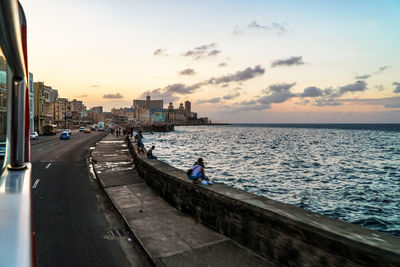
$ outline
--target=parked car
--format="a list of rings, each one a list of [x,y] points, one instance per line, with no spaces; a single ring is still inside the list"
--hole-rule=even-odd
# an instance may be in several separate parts
[[[33,140],[38,140],[38,136],[39,136],[37,132],[33,131],[35,132],[31,132],[30,135],[30,139]]]
[[[85,127],[83,126],[82,126],[79,128],[79,132],[84,132]]]
[[[60,136],[60,140],[69,140],[70,139],[70,135],[66,132],[62,132]]]
[[[86,133],[91,133],[91,129],[89,127],[85,127],[87,128],[84,128],[83,132]]]
[[[66,132],[70,135],[72,135],[72,131],[69,129],[65,129],[64,132]]]

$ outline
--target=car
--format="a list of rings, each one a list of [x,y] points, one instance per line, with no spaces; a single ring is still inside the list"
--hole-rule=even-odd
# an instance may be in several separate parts
[[[96,131],[96,128],[92,126],[89,126],[91,131]]]
[[[70,136],[72,133],[73,132],[69,129],[66,129],[62,132],[65,132],[69,134]]]
[[[85,128],[86,127],[82,126],[79,128],[79,132],[83,132]]]
[[[91,129],[89,127],[85,127],[87,128],[84,128],[83,132],[86,133],[91,133]]]
[[[34,131],[30,133],[30,139],[33,140],[38,140],[38,136],[39,136],[37,132]]]
[[[68,132],[64,132],[66,131],[62,132],[60,136],[60,140],[69,140],[70,138],[70,134],[69,136]]]

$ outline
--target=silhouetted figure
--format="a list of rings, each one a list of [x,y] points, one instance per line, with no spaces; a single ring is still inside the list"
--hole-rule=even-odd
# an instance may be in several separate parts
[[[154,149],[155,149],[155,148],[154,144],[147,152],[147,158],[150,159],[157,159],[157,157],[152,154]]]
[[[144,155],[144,145],[142,141],[143,137],[142,135],[142,131],[140,130],[139,130],[136,136],[136,138],[138,149],[138,153],[143,153]]]

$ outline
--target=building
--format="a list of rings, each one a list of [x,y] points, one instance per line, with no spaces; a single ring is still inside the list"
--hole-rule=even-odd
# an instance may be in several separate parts
[[[180,104],[179,108],[175,110],[175,118],[174,122],[177,123],[181,123],[185,122],[185,110],[183,104],[184,103],[180,103]]]
[[[125,116],[125,109],[123,108],[117,108],[119,109],[113,108],[111,111],[112,114],[118,116]]]
[[[162,110],[163,108],[163,100],[151,100],[151,98],[149,94],[147,97],[146,95],[146,100],[133,100],[133,108],[137,110],[142,108],[155,109]]]
[[[43,131],[43,126],[45,125],[54,123],[55,107],[54,108],[54,114],[52,108],[52,101],[56,101],[58,94],[57,90],[53,90],[50,86],[45,85],[44,82],[33,82],[34,91],[34,129],[40,133],[44,132]]]
[[[55,123],[57,123],[59,125],[65,125],[67,120],[72,118],[71,107],[71,103],[68,99],[64,98],[58,98],[55,103]]]
[[[113,122],[114,115],[110,112],[103,112],[103,120],[106,125],[111,125]]]
[[[86,107],[84,105],[82,101],[79,101],[75,99],[74,98],[71,102],[71,111],[76,111],[80,112],[81,111],[85,111],[86,109]]]
[[[147,124],[151,123],[151,112],[150,108],[146,107],[141,108],[135,109],[136,111],[136,120],[138,123]]]
[[[49,99],[50,97],[50,105],[52,117],[52,123],[55,123],[55,116],[56,110],[54,109],[56,109],[55,105],[56,101],[58,98],[58,91],[56,89],[52,89],[50,92]]]
[[[191,114],[191,102],[189,101],[185,101],[185,109],[184,107],[185,113],[185,122],[188,122]]]
[[[125,115],[127,118],[128,123],[135,123],[136,121],[136,109],[134,108],[126,108],[124,109],[125,111]]]
[[[92,107],[91,110],[93,112],[99,114],[103,113],[103,106],[95,106],[97,107]]]
[[[29,73],[29,101],[30,119],[30,132],[35,131],[34,124],[34,92],[33,79],[33,75],[30,71]]]

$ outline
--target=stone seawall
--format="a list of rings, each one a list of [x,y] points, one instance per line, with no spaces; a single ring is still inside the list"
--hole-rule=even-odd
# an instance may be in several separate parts
[[[138,154],[134,146],[128,141],[129,147],[139,173],[145,180],[147,184],[169,203],[181,211],[192,216],[202,223],[210,227],[279,265],[286,266],[400,266],[400,239],[394,236],[370,230],[314,213],[292,206],[239,190],[220,184],[210,186],[194,185],[186,176],[185,172],[157,160],[149,160]]]

